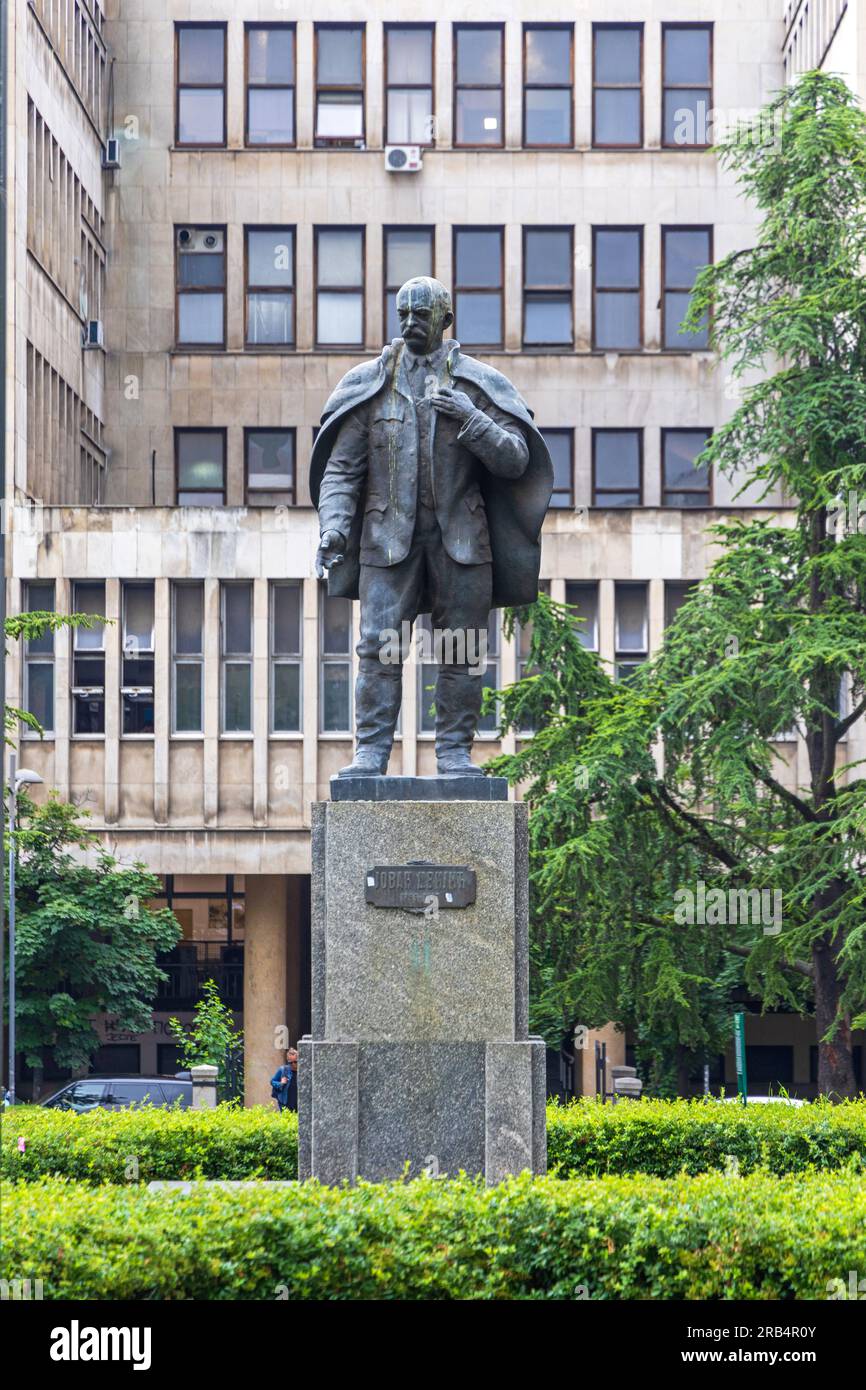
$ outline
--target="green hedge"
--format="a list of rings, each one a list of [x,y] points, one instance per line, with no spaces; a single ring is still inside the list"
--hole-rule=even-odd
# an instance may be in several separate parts
[[[263,1107],[246,1109],[222,1106],[208,1111],[150,1108],[115,1111],[97,1110],[84,1115],[53,1109],[22,1107],[6,1113],[3,1120],[0,1177],[31,1179],[52,1175],[96,1183],[209,1178],[238,1179],[252,1178],[293,1179],[297,1176],[297,1116]],[[24,1153],[19,1149],[19,1140],[24,1139]]]
[[[331,1189],[312,1183],[289,1187],[204,1188],[158,1193],[132,1185],[96,1187],[54,1179],[4,1184],[2,1278],[42,1280],[44,1299],[152,1300],[393,1299],[826,1299],[830,1282],[866,1268],[866,1183],[854,1174],[728,1177],[719,1173],[692,1178],[513,1179],[492,1190],[470,1180],[413,1182]]]
[[[866,1101],[793,1107],[781,1105],[743,1107],[715,1102],[651,1101],[613,1107],[586,1100],[569,1106],[548,1106],[549,1166],[560,1177],[643,1172],[660,1178],[737,1167],[742,1175],[762,1167],[776,1174],[814,1169],[831,1170],[866,1159]],[[53,1175],[94,1182],[150,1181],[200,1177],[292,1179],[297,1175],[297,1119],[266,1108],[239,1110],[228,1106],[206,1112],[161,1110],[97,1111],[87,1115],[22,1106],[4,1116],[1,1176],[29,1179]],[[19,1152],[18,1138],[23,1136],[26,1150]]]
[[[763,1167],[776,1174],[803,1172],[811,1168],[829,1170],[866,1160],[866,1099],[833,1105],[825,1101],[798,1107],[781,1104],[745,1106],[715,1101],[676,1101],[646,1100],[638,1104],[602,1105],[590,1100],[564,1106],[548,1105],[548,1156],[551,1169],[557,1168],[561,1176],[642,1173],[664,1178],[683,1172],[693,1174],[736,1167],[742,1175]]]

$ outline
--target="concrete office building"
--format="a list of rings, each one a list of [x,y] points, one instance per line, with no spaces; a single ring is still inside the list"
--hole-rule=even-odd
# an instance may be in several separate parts
[[[706,526],[722,513],[758,504],[690,467],[707,434],[734,410],[733,388],[697,336],[678,332],[696,267],[750,241],[755,217],[712,155],[712,124],[754,112],[784,80],[796,16],[822,14],[826,38],[843,4],[783,6],[781,0],[612,0],[592,6],[507,0],[476,15],[454,0],[429,7],[388,0],[372,8],[351,0],[13,0],[9,401],[6,484],[12,519],[10,606],[100,612],[115,622],[10,654],[10,688],[42,721],[45,738],[22,736],[19,756],[64,797],[79,802],[114,853],[158,872],[185,932],[149,1036],[123,1038],[107,1019],[100,1068],[172,1070],[166,1018],[190,1010],[200,980],[213,972],[244,1020],[248,1101],[266,1099],[279,1025],[294,1039],[308,1027],[310,808],[349,756],[356,611],[326,597],[312,570],[318,532],[305,481],[310,449],[324,401],[344,371],[395,333],[393,291],[412,273],[432,273],[454,288],[457,337],[516,381],[550,440],[558,477],[543,544],[543,576],[555,598],[575,602],[586,619],[585,640],[622,674],[655,648],[684,588],[707,570]],[[428,670],[410,666],[391,771],[424,774],[434,769]],[[794,1080],[809,1088],[809,1025],[755,1020],[755,1041],[782,1027]],[[490,682],[506,685],[519,673],[522,653],[492,628]],[[805,772],[804,752],[795,741],[781,747],[792,780]],[[500,749],[490,720],[475,749],[478,761]]]

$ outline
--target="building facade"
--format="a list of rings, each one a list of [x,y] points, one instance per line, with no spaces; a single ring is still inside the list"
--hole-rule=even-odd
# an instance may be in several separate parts
[[[454,0],[430,8],[388,0],[371,9],[353,0],[14,0],[10,400],[6,477],[12,529],[10,607],[101,613],[112,622],[10,653],[10,687],[42,722],[44,738],[22,735],[18,758],[83,809],[120,860],[142,860],[161,877],[184,932],[149,1036],[129,1039],[106,1025],[101,1068],[173,1070],[166,1018],[189,1012],[201,979],[213,973],[245,1024],[247,1101],[266,1100],[277,1040],[309,1026],[309,810],[350,755],[357,611],[327,597],[313,570],[318,530],[305,475],[322,406],[341,375],[395,334],[394,292],[410,274],[433,274],[453,288],[460,342],[507,373],[531,404],[556,462],[556,489],[544,530],[542,576],[553,597],[578,606],[584,639],[621,677],[654,650],[686,587],[707,572],[706,527],[724,513],[782,507],[691,468],[706,438],[736,407],[736,388],[706,349],[705,334],[679,331],[697,268],[751,241],[756,218],[712,153],[713,131],[755,113],[784,80],[804,5],[783,8],[780,0],[609,0],[603,7],[508,0],[472,21]],[[392,773],[432,772],[431,671],[421,658],[408,664]],[[488,683],[506,685],[521,672],[521,641],[505,641],[492,617]],[[779,748],[792,782],[806,774],[804,752],[795,739]],[[503,748],[490,718],[475,747],[478,762]],[[795,1080],[808,1089],[808,1063],[798,1042]],[[823,5],[825,39],[846,7]]]

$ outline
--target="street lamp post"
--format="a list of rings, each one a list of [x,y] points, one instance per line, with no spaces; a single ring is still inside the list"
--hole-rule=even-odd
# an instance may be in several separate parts
[[[9,861],[9,1086],[9,1104],[14,1106],[16,1097],[16,1030],[15,1026],[16,986],[15,915],[16,911],[15,888],[16,855],[15,842],[15,832],[17,828],[17,800],[19,791],[22,786],[42,783],[42,776],[26,768],[16,769],[17,756],[13,753],[10,757],[9,783],[10,789],[9,828],[10,834]]]

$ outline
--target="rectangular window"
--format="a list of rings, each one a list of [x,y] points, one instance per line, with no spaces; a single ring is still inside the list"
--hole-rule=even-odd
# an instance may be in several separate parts
[[[364,93],[365,29],[363,24],[317,24],[315,28],[316,50],[316,105],[315,142],[317,146],[362,146],[364,139]]]
[[[200,582],[188,583],[173,583],[172,588],[172,732],[176,734],[194,734],[203,732],[204,615],[204,585]]]
[[[664,619],[666,628],[671,627],[681,606],[689,596],[698,586],[698,581],[665,581],[664,597],[665,609]]]
[[[47,629],[42,635],[27,641],[25,650],[23,708],[37,719],[44,733],[53,733],[55,726],[54,702],[55,682],[54,664],[55,650],[54,633]],[[25,611],[32,613],[51,613],[55,612],[54,582],[31,582],[26,585],[25,596]]]
[[[279,581],[271,584],[270,603],[270,727],[272,733],[297,732],[301,730],[302,586],[300,581]]]
[[[364,341],[364,230],[356,227],[316,227],[315,232],[316,285],[316,344],[321,347],[362,346]]]
[[[617,680],[626,680],[646,660],[648,652],[647,584],[643,583],[616,583],[615,588],[615,675]]]
[[[642,505],[642,431],[633,429],[599,429],[592,432],[593,504],[598,507],[636,507]]]
[[[225,504],[225,474],[226,436],[224,430],[193,430],[184,428],[175,430],[176,468],[176,493],[178,506],[220,506]]]
[[[491,610],[488,621],[487,636],[486,670],[480,678],[484,689],[498,691],[500,687],[500,614],[498,610]],[[477,729],[479,735],[496,735],[498,731],[498,706],[479,718]]]
[[[593,348],[601,350],[625,350],[641,348],[643,342],[642,323],[642,252],[643,228],[597,228],[593,230]]]
[[[705,148],[711,144],[712,80],[712,25],[696,24],[664,24],[662,28],[663,60],[663,118],[662,142],[665,147],[684,148]]]
[[[154,735],[154,582],[125,582],[122,587],[122,660],[121,683],[122,735]]]
[[[523,28],[524,48],[524,75],[523,144],[528,147],[567,147],[573,145],[573,25],[527,25]]]
[[[247,94],[246,119],[246,143],[253,146],[292,146],[295,142],[295,25],[281,25],[249,25],[246,30]]]
[[[712,261],[712,229],[707,227],[662,228],[662,265],[663,347],[668,349],[691,350],[705,349],[708,345],[708,325],[705,318],[699,331],[692,333],[681,332],[681,326],[688,312],[693,288],[698,272]]]
[[[105,673],[104,622],[95,622],[92,628],[77,627],[73,635],[73,733],[77,735],[103,735],[105,730]],[[87,582],[76,582],[73,586],[73,612],[105,618],[105,582]]]
[[[637,148],[643,145],[643,112],[642,89],[643,61],[643,24],[594,24],[593,32],[593,146],[604,148]]]
[[[384,257],[385,271],[384,308],[385,340],[389,342],[401,334],[396,308],[396,295],[405,282],[417,276],[433,277],[434,265],[434,229],[430,227],[412,227],[403,226],[384,228]]]
[[[705,447],[711,435],[711,431],[707,429],[671,429],[662,431],[662,506],[696,508],[709,507],[711,503],[711,483],[708,465],[695,466],[695,461]]]
[[[472,147],[485,146],[502,147],[504,142],[503,101],[504,79],[504,33],[502,25],[468,24],[454,26],[454,64],[455,78],[454,101],[454,142],[456,146]]]
[[[295,429],[247,429],[245,433],[246,503],[252,506],[286,506],[295,504]]]
[[[226,581],[221,584],[221,690],[222,732],[227,733],[252,733],[252,621],[253,586],[251,581]]]
[[[352,726],[351,645],[352,635],[352,603],[348,598],[332,597],[323,588],[320,592],[320,704],[321,732],[349,733]]]
[[[503,341],[503,256],[504,240],[502,227],[484,227],[458,228],[454,228],[454,268],[456,331],[463,343],[475,346],[501,346]]]
[[[226,24],[178,24],[176,28],[176,60],[177,78],[176,101],[176,144],[190,146],[224,146],[226,141]]]
[[[433,76],[434,27],[430,25],[385,25],[386,143],[429,145],[434,144],[433,99],[434,91]]]
[[[225,229],[180,227],[176,234],[176,336],[178,346],[199,347],[225,347],[226,274]]]
[[[524,298],[523,340],[526,347],[555,346],[573,346],[573,229],[525,227],[523,233]]]
[[[568,581],[566,585],[565,600],[567,605],[574,610],[574,615],[577,622],[576,631],[581,643],[588,651],[598,651],[598,582],[588,582]]]
[[[539,674],[539,668],[530,663],[533,631],[532,622],[516,620],[515,635],[517,650],[517,679],[522,681],[525,677]],[[526,722],[521,725],[521,733],[534,734],[539,726],[535,717],[527,717]],[[539,580],[539,593],[550,594],[550,583],[546,580]]]
[[[248,346],[269,348],[295,346],[295,235],[293,227],[247,227],[246,232],[246,342]]]
[[[541,432],[548,448],[554,466],[554,486],[549,506],[556,509],[571,508],[573,504],[573,431],[569,429],[542,429]]]

